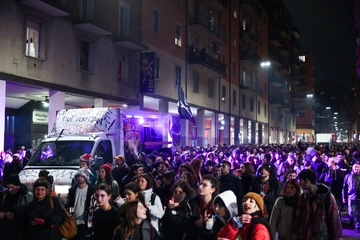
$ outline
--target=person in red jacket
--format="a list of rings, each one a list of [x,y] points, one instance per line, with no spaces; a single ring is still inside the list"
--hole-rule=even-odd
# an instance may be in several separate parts
[[[239,218],[233,218],[234,226],[239,229],[235,237],[230,239],[226,236],[222,236],[218,235],[218,240],[235,240],[239,239],[248,240],[273,240],[274,238],[269,225],[262,215],[264,207],[264,202],[262,197],[258,194],[253,192],[248,192],[244,197],[242,201],[243,213]]]

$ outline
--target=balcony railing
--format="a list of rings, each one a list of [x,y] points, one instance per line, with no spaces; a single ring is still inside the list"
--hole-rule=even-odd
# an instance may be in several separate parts
[[[251,48],[241,47],[240,52],[240,59],[243,60],[248,60],[255,64],[259,64],[260,60],[261,59],[259,55],[255,50]]]
[[[243,9],[252,16],[258,18],[262,16],[261,9],[259,5],[258,5],[256,0],[240,0],[240,4],[242,4]]]
[[[249,28],[243,29],[241,31],[242,39],[245,39],[245,35],[246,36],[253,41],[260,44],[262,43],[261,38],[259,35],[259,31],[257,29],[256,31],[252,30],[249,26]]]
[[[193,12],[195,13],[189,15],[189,23],[190,25],[194,25],[199,24],[203,26],[208,30],[220,38],[225,42],[226,40],[225,30],[220,28],[206,15],[199,10],[197,11]]]
[[[300,32],[299,28],[295,27],[294,27],[292,31],[293,34],[295,38],[300,38]]]
[[[68,9],[65,9],[65,7],[61,0],[17,0],[21,3],[29,7],[37,10],[41,12],[49,15],[54,17],[58,17],[69,16],[70,14]]]
[[[226,65],[222,63],[216,59],[208,55],[207,55],[205,51],[201,51],[190,47],[189,50],[189,64],[201,64],[224,76],[226,76]]]
[[[262,90],[260,86],[258,86],[255,82],[251,81],[241,81],[240,87],[241,89],[245,89],[246,91],[246,89],[256,93],[260,95],[262,94]]]

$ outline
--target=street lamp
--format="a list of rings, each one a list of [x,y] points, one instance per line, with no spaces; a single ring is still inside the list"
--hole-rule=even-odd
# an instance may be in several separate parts
[[[313,96],[313,94],[307,94],[307,98],[312,98]]]
[[[272,64],[268,61],[263,61],[265,62],[261,62],[260,65],[262,67],[268,67]]]

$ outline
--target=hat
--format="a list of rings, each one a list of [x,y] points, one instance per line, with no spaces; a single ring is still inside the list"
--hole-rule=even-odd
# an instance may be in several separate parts
[[[314,156],[318,155],[318,152],[316,150],[312,150],[310,153],[310,157],[313,158]]]
[[[14,153],[12,157],[14,157],[12,158],[16,157],[20,160],[22,160],[22,156],[20,154],[16,153],[15,154]]]
[[[92,159],[92,155],[90,154],[84,154],[80,156],[80,162],[84,162],[87,163],[88,166],[91,159]]]
[[[208,160],[207,162],[206,160],[205,166],[214,166],[215,164],[216,163],[210,160]]]
[[[258,194],[254,192],[249,192],[244,196],[243,200],[248,197],[254,199],[261,211],[263,214],[264,206],[264,202],[262,197]]]
[[[100,168],[100,169],[103,168],[107,173],[111,174],[111,164],[110,163],[107,163],[103,164]]]
[[[272,168],[270,164],[266,163],[265,162],[262,166],[261,164],[260,171],[263,169],[264,169],[270,173],[272,172]]]
[[[84,168],[80,168],[76,174],[75,175],[75,179],[79,176],[85,177],[84,178],[87,183],[89,183],[89,172]]]
[[[49,187],[49,183],[45,178],[41,177],[42,178],[38,178],[34,183],[33,188],[34,189],[41,186],[46,188],[47,190]]]
[[[17,174],[12,174],[8,176],[5,180],[5,184],[8,185],[6,184],[11,184],[16,186],[20,186],[21,184],[19,177]]]

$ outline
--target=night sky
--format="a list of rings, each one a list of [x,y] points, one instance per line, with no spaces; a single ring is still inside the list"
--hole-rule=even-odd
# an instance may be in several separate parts
[[[301,51],[310,51],[314,52],[316,81],[321,81],[332,78],[337,81],[349,84],[351,79],[355,78],[355,67],[357,56],[355,55],[356,43],[356,31],[354,27],[353,4],[353,0],[282,0],[288,9],[293,18],[293,25],[298,26],[300,30],[301,38],[297,40],[300,44]]]

